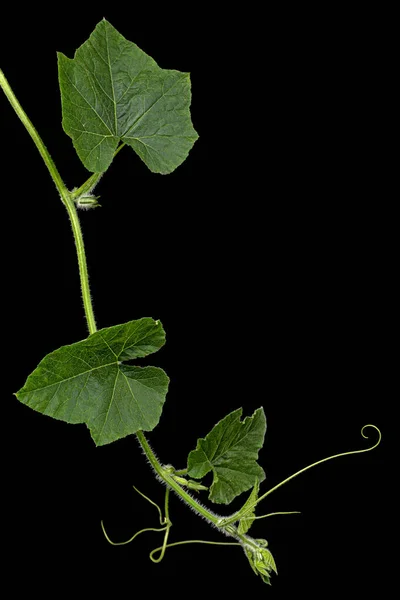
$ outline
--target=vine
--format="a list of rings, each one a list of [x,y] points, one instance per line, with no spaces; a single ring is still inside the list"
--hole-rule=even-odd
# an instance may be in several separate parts
[[[160,526],[141,529],[127,541],[112,542],[101,522],[105,538],[112,545],[126,545],[145,532],[163,533],[163,543],[149,554],[154,563],[160,562],[169,548],[191,543],[238,546],[242,548],[254,572],[268,585],[273,572],[277,572],[275,561],[265,539],[251,537],[248,533],[254,521],[278,515],[297,514],[299,511],[277,512],[255,516],[256,507],[273,492],[307,470],[332,459],[373,450],[380,443],[381,433],[375,425],[365,425],[360,432],[365,439],[366,427],[374,428],[378,435],[377,443],[367,448],[339,453],[304,467],[261,495],[260,486],[266,476],[257,460],[265,438],[266,422],[263,407],[242,420],[242,409],[235,410],[219,421],[188,455],[186,467],[179,470],[158,460],[144,434],[158,425],[170,380],[161,368],[136,366],[130,362],[157,351],[165,342],[165,332],[160,322],[151,318],[144,318],[97,330],[90,290],[87,263],[78,210],[96,208],[99,198],[93,194],[100,179],[122,148],[130,146],[153,173],[170,173],[184,161],[198,136],[192,125],[190,113],[190,79],[188,74],[160,68],[154,60],[117,32],[111,24],[103,19],[72,60],[58,53],[58,65],[64,130],[71,137],[79,158],[91,174],[81,186],[70,191],[66,187],[57,168],[40,136],[22,108],[6,78],[0,69],[0,86],[35,144],[53,180],[71,221],[79,268],[81,288],[89,335],[86,339],[58,349],[44,357],[16,395],[19,401],[41,413],[69,423],[86,423],[96,445],[109,444],[129,435],[136,436],[157,478],[166,485],[164,510],[136,488],[137,493],[157,508]],[[236,541],[218,542],[203,540],[169,541],[171,526],[169,503],[171,489],[189,507],[221,533]],[[243,492],[251,491],[240,510],[228,516],[220,516],[205,506],[190,492],[207,492],[210,502],[228,505]],[[214,478],[209,488],[202,481],[209,472]]]

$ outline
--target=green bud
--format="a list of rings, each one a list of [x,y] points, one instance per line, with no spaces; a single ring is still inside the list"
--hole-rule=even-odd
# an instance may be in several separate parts
[[[208,487],[207,487],[196,481],[190,480],[188,480],[183,477],[173,474],[172,476],[175,481],[181,485],[186,487],[197,491],[204,490],[208,490]]]
[[[188,480],[190,481],[187,481],[187,487],[194,490],[198,491],[203,490],[208,490],[208,487],[205,486],[200,483],[197,482],[192,480]]]
[[[101,196],[94,196],[88,193],[89,194],[84,194],[75,200],[76,204],[78,208],[86,210],[94,208],[101,206],[97,201],[100,197]]]
[[[263,539],[253,539],[249,536],[245,536],[248,542],[252,541],[251,545],[245,543],[244,548],[251,567],[256,574],[260,576],[265,583],[270,584],[271,575],[274,571],[277,575],[277,568],[273,557],[267,546],[267,541]]]
[[[188,483],[186,479],[182,477],[175,475],[173,475],[173,479],[179,483],[180,485],[187,486]]]

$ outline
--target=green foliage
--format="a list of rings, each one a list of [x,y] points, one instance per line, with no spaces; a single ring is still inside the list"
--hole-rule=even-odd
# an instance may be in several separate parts
[[[263,408],[257,409],[251,417],[246,417],[243,422],[239,420],[243,412],[241,408],[229,414],[214,426],[207,436],[198,440],[196,449],[190,452],[188,459],[188,474],[195,478],[203,478],[208,472],[213,471],[213,482],[210,488],[209,499],[216,503],[229,504],[235,497],[251,488],[258,481],[264,480],[265,474],[263,470],[257,463],[258,453],[263,445],[266,428],[266,420]]]
[[[141,430],[150,431],[156,426],[159,420],[167,391],[169,380],[163,370],[155,367],[140,367],[123,364],[122,361],[140,358],[157,351],[165,342],[165,334],[161,323],[150,318],[145,318],[124,324],[99,330],[85,340],[68,346],[64,346],[46,356],[27,380],[24,386],[16,395],[20,401],[39,412],[70,423],[86,423],[96,444],[103,445]]]
[[[196,448],[188,456],[187,469],[176,471],[172,465],[163,466],[155,456],[142,431],[152,431],[159,421],[170,380],[161,368],[126,365],[122,362],[144,357],[158,350],[165,342],[165,334],[160,322],[145,318],[97,331],[90,293],[84,244],[76,209],[95,208],[99,197],[91,194],[103,171],[108,168],[116,153],[125,144],[131,146],[153,172],[170,173],[184,161],[198,136],[192,125],[189,110],[191,98],[189,74],[162,69],[147,55],[117,32],[106,20],[99,23],[90,37],[76,52],[74,60],[58,54],[59,75],[64,129],[72,139],[78,155],[86,168],[94,173],[82,186],[70,192],[66,187],[45,145],[19,103],[0,69],[0,85],[40,152],[70,217],[77,250],[82,294],[90,335],[87,339],[58,349],[45,357],[16,395],[21,402],[42,413],[70,423],[86,423],[96,444],[103,445],[135,433],[155,473],[166,485],[164,512],[144,494],[139,493],[158,509],[161,528],[144,528],[131,537],[129,542],[145,531],[163,532],[164,544],[150,553],[151,561],[160,562],[167,548],[189,543],[220,544],[213,541],[195,540],[167,543],[172,521],[169,517],[169,494],[172,489],[198,514],[235,541],[226,544],[242,547],[254,572],[270,585],[271,574],[278,571],[265,539],[253,539],[247,534],[255,520],[285,513],[277,512],[255,517],[255,506],[276,490],[307,470],[329,460],[372,450],[380,444],[381,434],[375,425],[363,426],[362,435],[367,427],[375,428],[379,437],[375,444],[366,448],[329,456],[301,469],[259,496],[259,485],[266,475],[256,461],[266,433],[266,420],[263,408],[257,409],[252,416],[241,421],[242,409],[235,410],[215,425],[206,437],[198,440]],[[199,493],[208,489],[204,484],[186,477],[200,479],[212,471],[213,477],[208,496],[212,502],[228,504],[239,494],[253,488],[241,510],[227,517],[217,515],[198,502],[185,488]]]
[[[64,131],[72,138],[77,154],[86,168],[93,172],[102,172],[108,169],[120,140],[132,147],[152,172],[167,174],[171,172],[184,161],[198,136],[192,125],[189,108],[191,100],[190,81],[189,74],[160,68],[152,58],[126,39],[107,20],[102,20],[86,42],[76,52],[73,60],[58,52],[59,81],[61,93]]]

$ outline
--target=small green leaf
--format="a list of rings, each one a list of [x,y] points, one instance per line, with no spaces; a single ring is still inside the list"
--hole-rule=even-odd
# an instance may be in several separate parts
[[[165,333],[160,322],[148,317],[123,324],[103,329],[91,335],[87,339],[71,345],[62,347],[46,356],[27,380],[24,386],[16,395],[20,401],[37,411],[68,423],[86,423],[97,446],[107,444],[140,430],[151,431],[158,423],[168,388],[169,379],[163,370],[155,367],[137,367],[124,364],[120,361],[140,358],[157,351],[165,342]]]
[[[85,43],[76,52],[73,60],[58,52],[58,65],[64,130],[72,139],[77,153],[85,167],[91,172],[103,172],[109,167],[118,145],[121,141],[132,147],[152,172],[168,174],[184,161],[198,136],[192,125],[189,108],[191,100],[190,74],[160,68],[153,59],[131,42],[127,41],[107,20],[102,20]]]
[[[257,409],[251,417],[247,417],[241,422],[242,409],[240,408],[229,414],[217,424],[206,437],[198,440],[196,449],[190,452],[188,458],[188,474],[195,478],[203,478],[208,472],[213,471],[213,482],[210,488],[209,499],[214,502],[228,504],[238,495],[254,486],[256,482],[264,480],[265,474],[262,468],[257,464],[258,452],[263,445],[266,428],[266,420],[263,408]]]
[[[271,573],[274,572],[277,574],[277,570],[274,558],[272,554],[267,547],[268,544],[266,540],[262,539],[253,539],[247,536],[246,537],[247,540],[251,540],[251,544],[244,542],[244,549],[251,567],[255,573],[255,574],[260,576],[264,583],[271,585]]]
[[[244,534],[248,532],[254,521],[255,515],[255,508],[254,504],[258,498],[259,488],[259,484],[258,479],[255,485],[252,490],[247,500],[239,512],[241,516],[238,527],[238,531],[240,534]]]
[[[277,569],[276,564],[274,558],[272,554],[269,550],[268,548],[261,548],[260,553],[262,558],[263,559],[259,561],[259,569],[262,565],[264,569],[268,571],[268,572],[273,571],[277,574]]]

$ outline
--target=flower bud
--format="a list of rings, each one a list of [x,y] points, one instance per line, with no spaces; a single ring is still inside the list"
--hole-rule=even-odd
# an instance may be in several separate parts
[[[185,478],[175,475],[173,475],[173,479],[178,483],[181,485],[186,486],[188,482],[187,481]]]
[[[85,194],[84,194],[75,200],[76,204],[79,209],[87,210],[101,206],[97,201],[100,197],[101,196],[95,196],[89,193]]]
[[[208,487],[205,486],[200,483],[197,482],[192,480],[188,480],[190,481],[187,481],[187,486],[190,490],[191,489],[198,491],[203,490],[208,490]]]

